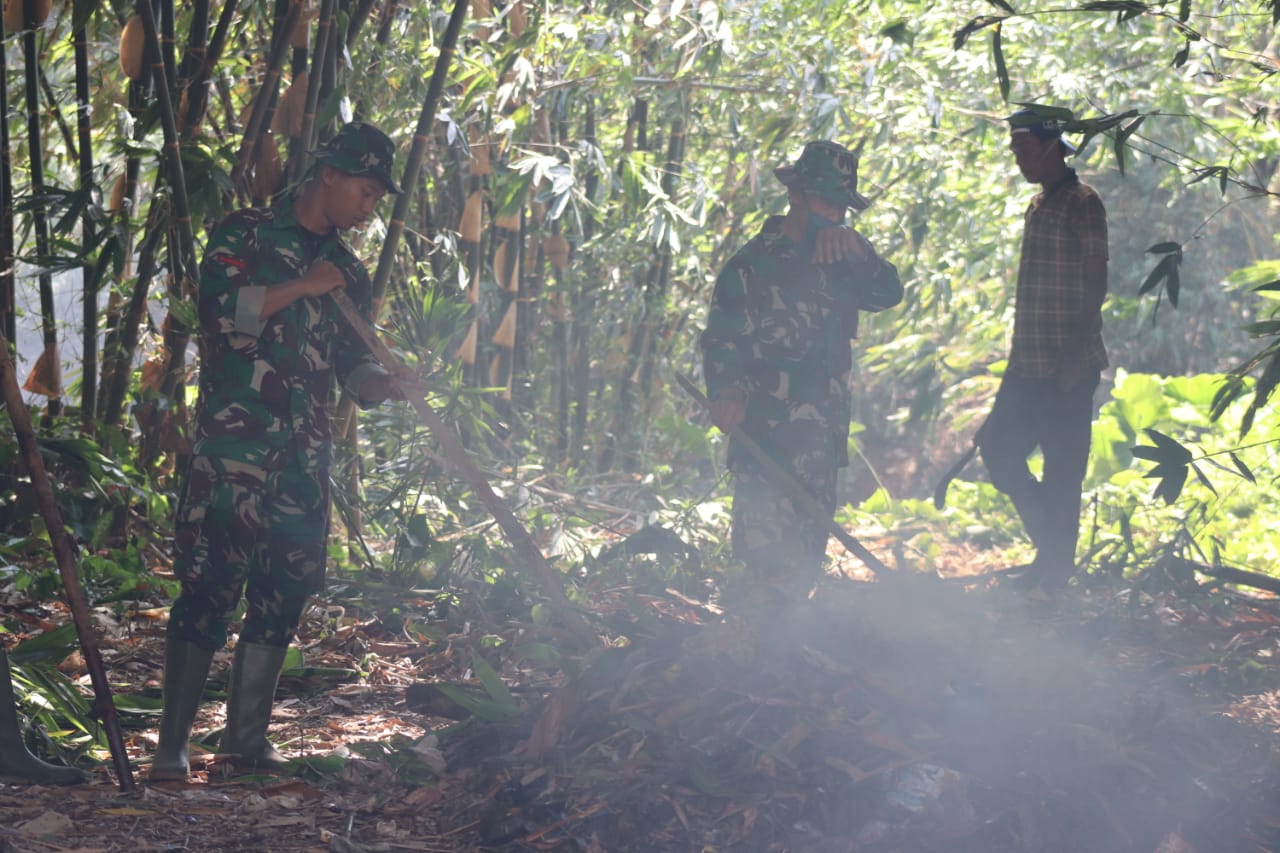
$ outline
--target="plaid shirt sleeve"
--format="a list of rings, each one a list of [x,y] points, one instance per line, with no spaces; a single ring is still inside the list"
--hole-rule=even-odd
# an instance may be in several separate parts
[[[1081,258],[1094,257],[1109,258],[1107,221],[1104,207],[1100,198],[1096,193],[1090,192],[1080,197],[1077,211],[1073,219],[1077,229],[1077,238]]]

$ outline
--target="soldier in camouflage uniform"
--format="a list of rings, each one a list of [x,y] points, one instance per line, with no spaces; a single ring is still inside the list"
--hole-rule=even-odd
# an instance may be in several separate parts
[[[880,311],[898,304],[904,294],[895,266],[881,259],[869,242],[841,223],[847,209],[864,210],[870,202],[857,191],[857,159],[849,150],[833,142],[809,142],[795,164],[774,170],[789,192],[788,214],[769,218],[759,234],[730,260],[717,279],[705,330],[700,339],[713,421],[727,432],[738,425],[834,515],[837,470],[848,464],[847,444],[850,422],[851,338],[856,336],[859,310]],[[820,576],[828,533],[823,520],[802,514],[732,437],[727,461],[735,476],[731,540],[735,557],[745,563],[748,579],[784,587],[809,586]]]
[[[314,153],[315,165],[301,186],[272,207],[234,212],[211,232],[202,264],[198,309],[203,347],[194,455],[176,515],[174,572],[183,585],[168,622],[163,691],[164,709],[151,779],[186,779],[188,739],[214,652],[226,643],[228,622],[244,594],[246,610],[233,661],[222,752],[234,756],[238,766],[269,769],[285,760],[265,738],[278,677],[308,597],[323,585],[329,515],[330,419],[335,377],[365,407],[399,394],[389,373],[374,361],[326,294],[340,287],[367,316],[371,309],[371,284],[367,271],[340,234],[368,219],[384,194],[399,192],[390,174],[395,145],[370,124],[349,123]]]

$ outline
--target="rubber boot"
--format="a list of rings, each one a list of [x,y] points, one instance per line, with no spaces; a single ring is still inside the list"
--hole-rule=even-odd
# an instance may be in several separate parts
[[[188,750],[191,729],[202,700],[204,689],[214,652],[193,643],[169,638],[166,643],[163,677],[163,708],[157,744],[148,779],[156,781],[186,781],[189,767]]]
[[[267,739],[266,735],[270,720],[275,691],[288,649],[269,645],[241,642],[236,645],[228,693],[226,726],[218,752],[227,755],[235,772],[277,771],[289,761]]]
[[[20,778],[38,784],[61,785],[79,784],[87,781],[88,775],[75,768],[46,763],[30,753],[22,736],[18,718],[7,653],[0,648],[0,776]]]

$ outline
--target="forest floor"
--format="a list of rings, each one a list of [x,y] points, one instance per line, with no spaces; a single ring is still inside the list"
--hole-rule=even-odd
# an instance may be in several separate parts
[[[870,583],[854,571],[826,579],[808,600],[727,610],[674,590],[590,587],[591,613],[606,643],[586,656],[559,655],[569,639],[555,629],[506,616],[493,600],[459,599],[446,609],[429,596],[384,589],[380,607],[338,578],[306,620],[299,642],[306,660],[283,677],[271,734],[298,766],[290,777],[227,777],[215,753],[198,739],[221,728],[227,652],[219,655],[200,719],[190,784],[145,782],[157,717],[126,712],[126,740],[139,785],[122,795],[107,761],[82,787],[54,788],[0,783],[0,851],[389,851],[522,850],[591,851],[1053,851],[1201,853],[1280,851],[1280,601],[1242,592],[1146,593],[1112,583],[1081,584],[1052,597],[968,576],[987,571],[983,554],[954,553],[947,560],[949,579],[915,577]],[[104,657],[121,699],[157,696],[164,630],[155,612],[101,613]],[[0,602],[9,615],[38,610],[12,596]]]

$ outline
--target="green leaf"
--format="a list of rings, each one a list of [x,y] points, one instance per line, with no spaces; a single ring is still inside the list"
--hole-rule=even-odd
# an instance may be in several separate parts
[[[1235,451],[1230,451],[1229,457],[1242,477],[1251,483],[1256,484],[1256,479],[1250,468],[1242,461]]]
[[[1162,461],[1172,464],[1183,465],[1187,464],[1193,459],[1193,454],[1181,443],[1169,436],[1153,428],[1145,428],[1144,431],[1166,455]]]
[[[953,49],[958,50],[964,46],[970,35],[1004,20],[1008,17],[1004,15],[993,16],[985,15],[973,18],[955,32],[953,36]]]
[[[1131,453],[1134,457],[1151,461],[1160,461],[1163,457],[1162,451],[1157,447],[1149,445],[1138,445],[1130,448]]]
[[[1270,320],[1247,324],[1243,328],[1249,335],[1258,336],[1274,335],[1280,332],[1280,320]]]
[[[1198,465],[1191,463],[1190,467],[1196,475],[1199,482],[1207,488],[1213,493],[1215,497],[1218,496],[1217,490],[1203,473]]]
[[[1149,274],[1140,287],[1138,293],[1139,296],[1143,295],[1154,289],[1167,277],[1175,262],[1175,255],[1169,254],[1162,258],[1155,267]]]
[[[1007,103],[1009,99],[1010,85],[1009,75],[1002,48],[1001,24],[997,24],[992,31],[991,48],[1001,94],[1003,101]]]
[[[1187,475],[1187,466],[1180,466],[1171,468],[1159,467],[1146,476],[1161,478],[1154,492],[1154,497],[1163,499],[1166,504],[1172,504],[1180,495],[1185,483]]]
[[[510,709],[510,715],[519,714],[519,704],[501,679],[499,675],[485,659],[476,654],[472,661],[473,670],[492,700],[500,706]]]
[[[1136,119],[1117,132],[1117,138],[1127,144],[1129,137],[1133,135],[1146,119],[1146,115],[1139,115]]]
[[[1177,51],[1171,64],[1175,68],[1180,68],[1184,66],[1188,60],[1191,47],[1191,40],[1187,38],[1181,48]]]
[[[23,642],[13,649],[9,655],[12,662],[19,665],[42,663],[55,664],[66,658],[77,646],[78,640],[74,623],[68,623]]]

